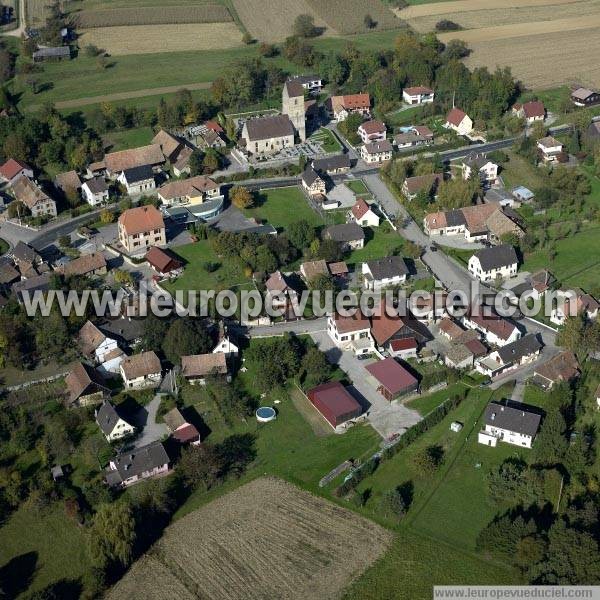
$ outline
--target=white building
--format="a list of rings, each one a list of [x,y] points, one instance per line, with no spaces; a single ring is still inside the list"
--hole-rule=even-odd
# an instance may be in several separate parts
[[[146,165],[123,170],[118,177],[118,181],[126,188],[128,195],[135,196],[154,193],[156,186],[152,166]]]
[[[563,143],[551,136],[547,136],[537,141],[537,147],[540,153],[542,160],[546,163],[551,163],[558,162],[560,156],[563,152],[564,148]]]
[[[411,105],[418,105],[430,103],[433,103],[434,99],[434,90],[424,86],[405,87],[402,94],[404,103]]]
[[[483,282],[495,282],[498,278],[505,279],[516,276],[518,267],[518,259],[515,251],[513,247],[509,245],[501,245],[499,246],[489,247],[479,250],[469,259],[468,270],[473,277]]]
[[[358,225],[362,227],[378,227],[380,223],[380,217],[377,215],[366,201],[362,199],[358,199],[348,214],[348,218],[353,221]]]
[[[461,321],[464,326],[482,333],[487,344],[495,346],[504,346],[517,340],[523,335],[518,327],[513,323],[501,317],[494,313],[490,309],[480,306],[476,315],[473,309],[466,315],[462,317]]]
[[[157,387],[161,382],[161,365],[158,356],[152,351],[149,351],[128,357],[121,362],[120,369],[121,375],[126,389],[141,389],[151,387]]]
[[[486,408],[483,420],[484,428],[479,432],[478,439],[479,443],[490,446],[495,447],[499,441],[526,448],[531,448],[540,424],[541,416],[527,409],[524,405],[514,406],[504,403],[491,402]]]
[[[598,316],[600,305],[591,295],[584,293],[579,290],[567,290],[569,291],[558,290],[556,293],[556,301],[552,308],[550,319],[552,323],[559,326],[563,325],[568,317],[583,314],[587,320],[596,320]]]
[[[377,120],[370,120],[361,124],[358,129],[357,132],[363,143],[366,144],[373,142],[385,140],[387,131],[385,123]]]
[[[81,189],[83,196],[87,203],[92,206],[96,206],[109,201],[109,189],[103,177],[99,176],[91,179],[87,180],[82,184]]]
[[[444,127],[445,128],[453,130],[459,135],[469,135],[473,130],[473,121],[465,112],[457,108],[452,108],[447,115]]]
[[[327,332],[337,347],[345,351],[353,351],[356,355],[367,354],[373,351],[375,346],[370,331],[371,327],[368,319],[362,315],[361,311],[357,311],[353,316],[346,317],[336,314],[328,316]]]
[[[109,470],[106,476],[106,481],[109,486],[114,487],[127,487],[140,481],[167,473],[169,469],[169,457],[164,447],[161,442],[157,441],[150,444],[130,450],[125,451],[111,460],[109,464]]]
[[[95,412],[96,421],[101,430],[108,442],[112,442],[134,434],[136,428],[120,416],[118,412],[112,404],[108,401],[104,401],[103,403]]]
[[[255,154],[273,154],[278,152],[284,148],[288,148],[294,146],[294,137],[295,133],[294,126],[288,115],[277,115],[265,117],[253,118],[246,121],[243,127],[241,139],[245,142],[245,147],[248,152]]]
[[[381,163],[392,159],[393,147],[389,141],[384,139],[380,141],[364,144],[360,149],[361,158],[368,164]]]
[[[365,288],[373,291],[378,289],[387,288],[400,285],[406,282],[409,272],[408,268],[403,258],[399,256],[391,256],[383,258],[367,261],[362,264],[362,272]]]
[[[487,355],[482,357],[476,361],[475,366],[477,371],[489,377],[494,377],[503,374],[508,371],[516,369],[521,366],[535,362],[539,356],[542,348],[542,345],[535,335],[529,334],[513,342],[501,347]]]
[[[469,154],[463,161],[462,166],[462,176],[465,181],[473,177],[478,177],[484,186],[494,185],[498,179],[498,172],[499,166],[488,158],[484,153],[478,153],[474,152]]]

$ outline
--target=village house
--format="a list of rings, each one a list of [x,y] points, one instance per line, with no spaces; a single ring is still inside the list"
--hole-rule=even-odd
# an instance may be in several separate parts
[[[390,356],[404,360],[417,357],[418,343],[416,339],[412,337],[408,338],[394,339],[390,341],[387,347]]]
[[[328,334],[338,348],[345,351],[353,351],[355,355],[368,354],[374,349],[373,339],[370,332],[371,328],[369,321],[358,309],[353,315],[345,317],[336,313],[328,316],[327,330]]]
[[[178,277],[183,271],[183,262],[178,258],[168,249],[164,250],[152,245],[147,252],[145,258],[148,263],[159,276],[166,277]]]
[[[297,302],[298,296],[298,290],[291,276],[285,274],[278,270],[271,274],[265,283],[267,294],[265,299],[273,308],[278,309],[285,308],[287,318],[294,318],[293,305]]]
[[[95,414],[96,422],[109,443],[135,434],[135,427],[130,424],[121,416],[116,408],[106,399],[100,407],[96,409]]]
[[[370,118],[371,114],[371,102],[369,94],[363,93],[350,95],[340,96],[333,96],[326,101],[326,107],[331,117],[338,123],[344,121],[351,114],[359,114],[365,118]]]
[[[125,358],[121,363],[120,368],[121,375],[126,389],[140,389],[152,387],[157,387],[161,382],[161,377],[162,371],[160,361],[157,355],[152,351],[148,351]]]
[[[581,87],[576,89],[571,92],[571,100],[576,106],[583,107],[593,106],[594,105],[600,103],[600,92]]]
[[[294,146],[294,126],[288,115],[275,115],[248,119],[244,124],[241,137],[245,145],[247,151],[254,154],[274,154],[285,148]]]
[[[301,177],[302,185],[303,187],[310,196],[326,195],[326,184],[325,180],[321,178],[315,169],[311,166],[307,166]]]
[[[211,353],[206,354],[190,355],[181,357],[181,374],[191,385],[205,385],[208,377],[223,377],[230,381],[229,372],[225,354],[221,352]]]
[[[583,314],[587,320],[593,320],[597,319],[600,306],[597,300],[590,295],[580,290],[572,290],[566,291],[558,290],[556,293],[556,302],[551,311],[550,320],[554,325],[562,326],[568,317]]]
[[[500,206],[494,203],[480,204],[443,212],[429,213],[424,217],[423,226],[425,234],[431,236],[451,236],[460,235],[470,242],[476,242],[487,240],[497,244],[505,235],[513,234],[521,238],[525,233],[518,224],[512,220]]]
[[[409,270],[404,259],[400,256],[388,256],[388,257],[372,260],[362,263],[362,268],[363,284],[366,289],[373,291],[400,285],[405,283],[409,274]]]
[[[305,90],[301,83],[296,79],[287,79],[283,86],[282,95],[282,114],[288,116],[301,142],[306,141],[306,107],[304,95]]]
[[[94,171],[100,171],[105,170],[107,174],[110,178],[114,179],[125,170],[148,165],[156,169],[162,166],[165,162],[165,158],[160,145],[154,143],[146,146],[114,152],[105,155],[104,160],[94,164]],[[88,170],[92,168],[91,164]],[[97,173],[91,173],[92,175]]]
[[[76,341],[79,350],[83,356],[94,360],[99,365],[99,369],[104,375],[113,374],[118,374],[120,371],[120,364],[124,357],[123,351],[119,348],[117,340],[108,336],[104,333],[90,321],[88,320],[78,333]]]
[[[313,169],[319,173],[324,173],[331,176],[331,175],[347,173],[351,167],[351,161],[348,154],[341,154],[315,160],[312,163]]]
[[[303,88],[307,92],[312,95],[317,95],[320,93],[323,86],[322,78],[316,74],[311,74],[307,75],[295,75],[290,77],[288,81],[290,80],[299,83]]]
[[[484,306],[480,306],[477,310],[473,309],[462,317],[462,324],[470,329],[478,331],[484,336],[486,342],[491,345],[501,347],[511,343],[521,338],[522,334],[519,328],[512,322],[496,314],[491,308]]]
[[[495,163],[487,158],[486,154],[474,152],[468,155],[463,161],[461,166],[463,179],[466,180],[473,178],[478,177],[484,186],[490,186],[495,184],[498,179],[498,172],[499,166]]]
[[[157,195],[164,205],[178,207],[190,207],[193,212],[205,219],[209,219],[218,214],[222,211],[224,200],[224,196],[219,185],[207,176],[196,176],[191,178],[170,182],[158,188]]]
[[[447,305],[447,294],[445,291],[437,290],[430,294],[423,296],[416,294],[412,296],[409,301],[409,307],[411,314],[413,314],[417,320],[428,323],[433,323],[448,316]]]
[[[18,241],[10,253],[10,255],[18,269],[22,272],[34,266],[38,266],[42,264],[43,260],[40,254],[30,245],[22,241]]]
[[[31,297],[36,291],[45,292],[50,289],[50,278],[49,273],[43,273],[39,275],[34,275],[24,280],[16,282],[11,286],[11,291],[15,296],[20,304],[23,304],[23,297],[26,293]]]
[[[125,450],[110,461],[105,480],[110,487],[120,487],[125,488],[142,480],[165,474],[169,471],[169,457],[162,443],[157,441],[147,445],[129,450]]]
[[[377,120],[370,120],[362,123],[358,128],[357,132],[363,143],[364,144],[385,140],[387,131],[385,123]]]
[[[444,180],[443,173],[435,173],[419,176],[407,177],[403,182],[401,190],[406,199],[410,201],[415,199],[420,192],[424,192],[429,196],[435,196],[440,183]]]
[[[312,281],[321,276],[328,276],[330,272],[329,271],[327,264],[325,260],[317,260],[305,262],[300,265],[300,272],[305,282],[308,284]]]
[[[434,90],[425,86],[415,86],[413,87],[407,87],[403,89],[402,95],[404,103],[411,105],[419,105],[433,103],[434,99]]]
[[[343,287],[347,282],[349,274],[349,270],[347,264],[343,261],[338,262],[333,262],[328,264],[328,268],[330,273],[339,285]]]
[[[151,165],[142,165],[142,166],[125,169],[117,178],[120,183],[125,186],[128,196],[138,196],[144,194],[152,194],[156,189],[153,169]]]
[[[560,141],[551,136],[547,136],[537,141],[537,146],[540,157],[544,163],[551,163],[560,162],[563,154],[564,146]]]
[[[32,168],[25,163],[11,158],[9,158],[0,168],[0,180],[11,185],[22,175],[30,179],[33,179],[34,175]]]
[[[87,180],[82,184],[81,188],[83,196],[87,203],[93,206],[108,202],[109,198],[109,188],[103,176],[97,176]]]
[[[399,150],[412,147],[419,146],[429,145],[433,144],[434,138],[433,132],[427,126],[415,126],[406,131],[406,130],[394,136],[393,143]]]
[[[511,291],[519,298],[525,294],[535,300],[539,300],[545,297],[548,292],[552,290],[556,280],[550,271],[543,269],[528,276],[525,281],[512,288]]]
[[[310,402],[330,425],[336,430],[341,431],[347,422],[359,417],[362,413],[362,407],[340,382],[336,381],[322,384],[308,391],[307,396]]]
[[[516,276],[518,267],[518,259],[514,247],[509,245],[501,245],[497,246],[484,248],[479,250],[469,258],[468,269],[473,277],[483,282],[494,282],[500,279],[506,279]]]
[[[545,118],[546,112],[543,102],[539,101],[530,101],[522,104],[520,103],[515,104],[512,109],[512,113],[516,116],[525,120],[526,124],[532,124],[536,122],[543,122]]]
[[[12,262],[8,257],[0,257],[0,289],[5,292],[12,284],[21,280],[21,275]]]
[[[363,145],[360,149],[360,157],[368,164],[380,163],[388,161],[392,159],[393,148],[392,144],[387,140],[385,139],[380,141],[372,142]]]
[[[325,239],[330,239],[339,243],[344,251],[359,249],[364,247],[364,243],[365,235],[361,227],[354,223],[333,225],[325,229],[323,235]]]
[[[490,188],[486,186],[484,190],[484,199],[486,203],[492,204],[494,203],[498,205],[502,208],[510,207],[511,208],[520,207],[521,203],[509,192],[505,188],[501,187]]]
[[[513,342],[499,348],[488,355],[481,358],[476,362],[475,366],[477,371],[491,378],[530,363],[535,362],[541,353],[542,345],[536,335],[528,334]]]
[[[53,181],[55,189],[65,195],[76,195],[81,188],[82,184],[80,177],[74,169],[69,171],[57,174]]]
[[[106,387],[105,382],[100,373],[92,367],[80,362],[74,364],[69,373],[65,378],[65,386],[68,393],[67,403],[71,406],[84,407],[102,402],[104,398],[110,395],[110,390]]]
[[[187,421],[178,408],[175,407],[164,415],[163,419],[173,438],[174,439],[181,444],[199,445],[201,442],[200,434],[197,428],[192,424]]]
[[[354,221],[354,223],[362,227],[378,227],[380,223],[380,218],[371,207],[364,199],[359,198],[347,215],[349,221]]]
[[[463,332],[450,346],[445,352],[444,357],[444,362],[448,367],[456,369],[472,369],[475,363],[475,360],[483,356],[487,353],[487,349],[483,343],[478,339],[477,333],[473,330],[469,330]],[[472,337],[468,336],[472,333]]]
[[[151,246],[165,246],[167,242],[165,226],[161,212],[152,205],[148,205],[125,210],[119,217],[118,224],[119,241],[128,253],[133,253],[145,250]]]
[[[11,187],[12,193],[16,200],[24,204],[31,213],[32,217],[48,216],[52,217],[56,217],[57,213],[56,204],[40,187],[35,181],[22,174],[13,181]]]
[[[107,275],[107,263],[104,255],[100,252],[95,252],[90,254],[86,254],[72,260],[65,265],[61,270],[66,278],[74,276],[89,276]]]
[[[458,135],[467,136],[473,131],[473,121],[465,112],[458,108],[452,108],[446,116],[446,121],[443,128],[454,130]]]
[[[161,128],[151,141],[151,144],[160,146],[161,151],[167,161],[168,160],[172,165],[176,160],[182,148],[183,144],[178,138]]]
[[[538,431],[541,419],[540,414],[533,412],[526,406],[521,403],[512,405],[507,401],[502,403],[496,402],[490,402],[486,408],[483,418],[484,428],[478,433],[478,442],[485,445],[495,447],[499,441],[522,447],[530,448]]]
[[[392,357],[387,358],[373,363],[366,366],[366,370],[375,379],[377,391],[381,393],[385,399],[391,402],[405,395],[418,391],[418,380],[406,369],[402,366]]]
[[[439,333],[450,341],[454,341],[462,335],[465,331],[463,328],[450,318],[446,317],[441,320],[438,325],[438,329]]]
[[[228,360],[235,357],[239,354],[239,346],[234,341],[227,327],[221,322],[219,322],[217,343],[211,352],[216,353],[223,353]]]
[[[536,367],[531,381],[543,389],[548,390],[552,389],[554,386],[563,382],[569,383],[575,380],[580,376],[581,372],[579,363],[574,353],[570,351],[563,351],[541,365]]]
[[[389,351],[391,342],[395,340],[404,339],[414,339],[419,346],[423,346],[432,339],[431,334],[425,325],[409,314],[400,317],[397,309],[392,309],[388,306],[387,308],[382,304],[371,318],[371,334],[379,348]]]

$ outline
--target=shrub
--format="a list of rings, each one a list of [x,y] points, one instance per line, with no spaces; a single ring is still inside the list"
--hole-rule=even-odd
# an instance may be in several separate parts
[[[462,29],[460,25],[450,20],[444,19],[438,22],[434,28],[438,31],[456,31]]]
[[[380,508],[384,516],[400,519],[406,515],[407,507],[404,498],[399,488],[395,488],[387,491],[383,496],[380,503]]]

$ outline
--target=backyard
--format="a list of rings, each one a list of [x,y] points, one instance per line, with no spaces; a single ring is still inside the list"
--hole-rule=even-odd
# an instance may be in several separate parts
[[[403,240],[398,233],[392,230],[386,222],[379,227],[364,228],[365,238],[365,244],[363,248],[352,251],[346,259],[347,265],[356,265],[362,262],[391,255],[397,253],[401,253],[401,249],[403,245]]]

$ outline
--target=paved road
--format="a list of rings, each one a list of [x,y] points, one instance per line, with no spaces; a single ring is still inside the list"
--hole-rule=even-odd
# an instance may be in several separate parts
[[[141,434],[134,440],[134,446],[138,448],[159,440],[169,433],[165,423],[156,423],[156,415],[162,399],[162,395],[157,393],[151,401],[146,406],[141,408],[138,412],[132,419],[132,424],[140,429],[143,428]]]

